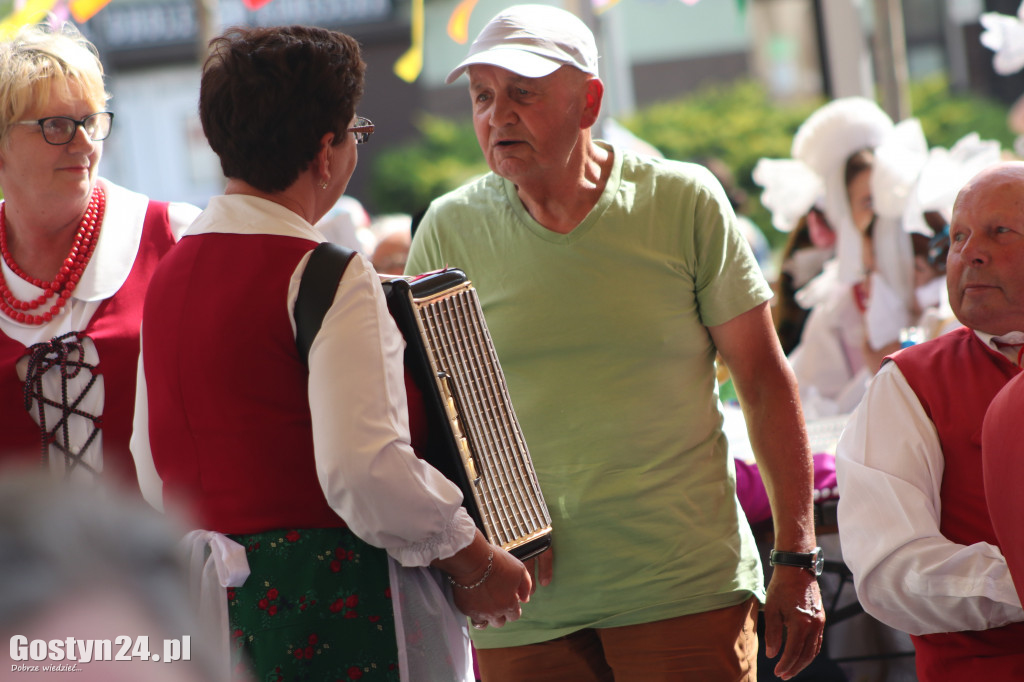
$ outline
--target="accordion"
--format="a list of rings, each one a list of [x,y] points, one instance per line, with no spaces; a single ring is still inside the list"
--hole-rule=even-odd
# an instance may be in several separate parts
[[[410,280],[398,278],[383,281],[388,308],[406,341],[405,361],[407,374],[423,397],[423,406],[429,427],[424,447],[417,453],[461,488],[466,509],[485,537],[523,561],[550,547],[551,520],[526,443],[510,401],[505,380],[488,331],[476,291],[462,270],[451,269]]]

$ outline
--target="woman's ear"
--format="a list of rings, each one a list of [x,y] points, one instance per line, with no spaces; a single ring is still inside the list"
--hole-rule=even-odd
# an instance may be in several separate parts
[[[326,181],[330,179],[330,162],[333,156],[333,151],[335,136],[334,132],[328,132],[321,137],[320,148],[315,159],[317,170],[320,175],[322,180]]]

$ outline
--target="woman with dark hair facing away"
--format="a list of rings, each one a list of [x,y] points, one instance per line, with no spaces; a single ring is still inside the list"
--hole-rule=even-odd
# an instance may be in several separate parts
[[[184,509],[195,526],[219,534],[210,547],[244,548],[249,574],[242,585],[226,590],[232,645],[252,667],[255,679],[468,679],[466,619],[451,617],[450,600],[480,628],[517,619],[533,584],[522,562],[485,540],[463,508],[460,490],[412,452],[403,377],[403,339],[387,311],[378,276],[358,253],[349,263],[304,363],[297,351],[293,307],[310,252],[325,239],[313,226],[343,194],[357,161],[357,146],[371,135],[374,125],[354,112],[363,91],[364,67],[356,41],[345,34],[313,27],[233,28],[213,40],[201,81],[199,109],[203,128],[228,180],[224,195],[215,197],[155,275],[144,309],[142,367],[133,447],[144,497],[157,507]],[[429,565],[447,574],[447,580],[422,580]]]

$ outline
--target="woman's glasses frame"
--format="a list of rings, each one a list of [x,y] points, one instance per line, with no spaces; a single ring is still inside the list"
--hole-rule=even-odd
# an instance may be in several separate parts
[[[374,124],[368,118],[362,117],[356,117],[355,122],[355,126],[348,128],[346,132],[353,133],[355,138],[356,144],[362,144],[368,141],[370,135],[374,132],[375,128]]]
[[[103,111],[91,114],[79,120],[66,116],[56,116],[46,117],[35,120],[17,121],[15,125],[38,125],[45,141],[49,144],[56,146],[60,146],[68,144],[73,140],[80,126],[91,141],[102,141],[108,137],[112,127],[113,113],[108,111]]]

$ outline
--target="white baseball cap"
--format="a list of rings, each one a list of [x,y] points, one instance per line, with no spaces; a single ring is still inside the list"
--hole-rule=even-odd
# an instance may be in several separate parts
[[[564,65],[569,65],[594,76],[598,76],[598,54],[594,36],[586,24],[570,12],[548,5],[528,4],[514,6],[500,12],[486,25],[472,44],[467,58],[448,74],[445,82],[450,85],[472,64],[487,64],[497,66],[529,78],[537,78],[549,75]]]

